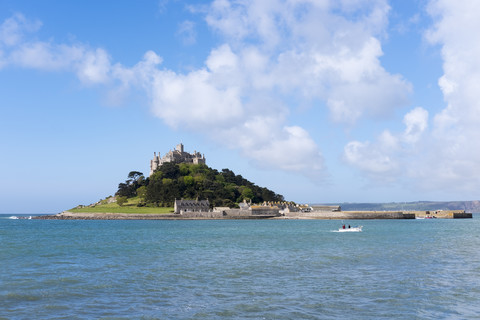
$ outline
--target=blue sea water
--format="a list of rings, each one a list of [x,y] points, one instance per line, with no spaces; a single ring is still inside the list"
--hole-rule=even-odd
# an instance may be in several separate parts
[[[79,221],[10,219],[8,214],[0,217],[0,319],[323,319],[480,319],[480,219],[444,220],[381,220],[345,221],[353,225],[360,224],[364,226],[362,233],[335,233],[342,221],[326,220],[246,220],[206,221]]]

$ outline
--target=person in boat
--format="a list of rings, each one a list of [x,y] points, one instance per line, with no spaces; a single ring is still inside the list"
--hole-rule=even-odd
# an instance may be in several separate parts
[[[341,227],[344,229],[345,229],[345,224]]]
[[[349,226],[348,224],[348,228],[351,228],[350,224]]]

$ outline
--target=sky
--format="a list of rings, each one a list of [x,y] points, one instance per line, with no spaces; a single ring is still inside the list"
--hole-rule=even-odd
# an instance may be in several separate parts
[[[123,1],[0,0],[0,201],[0,213],[57,213],[80,204],[90,204],[113,194],[131,171],[149,172],[149,164],[154,152],[166,153],[182,142],[187,152],[203,152],[209,166],[218,170],[228,168],[257,184],[268,188],[297,203],[387,202],[477,200],[480,181],[480,43],[476,34],[480,27],[480,2],[467,0],[242,0],[188,1],[164,0]]]

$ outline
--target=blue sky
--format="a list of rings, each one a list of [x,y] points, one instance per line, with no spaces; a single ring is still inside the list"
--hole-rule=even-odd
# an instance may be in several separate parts
[[[182,141],[187,152],[199,151],[205,154],[208,165],[219,170],[228,168],[250,180],[284,195],[286,199],[304,203],[373,202],[431,200],[476,200],[480,185],[479,110],[480,46],[474,34],[480,25],[480,3],[472,1],[422,0],[399,1],[371,0],[160,1],[44,1],[0,0],[0,175],[0,213],[54,213],[82,204],[88,204],[115,193],[117,187],[133,169],[148,174],[153,152],[165,153]]]

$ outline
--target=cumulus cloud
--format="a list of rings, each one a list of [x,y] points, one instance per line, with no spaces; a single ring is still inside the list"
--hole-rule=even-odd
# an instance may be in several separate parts
[[[225,0],[217,0],[212,3],[206,21],[215,29],[229,39],[232,47],[242,49],[253,46],[267,63],[262,70],[263,75],[261,84],[280,89],[285,94],[300,93],[297,98],[306,99],[319,99],[325,101],[331,112],[331,118],[338,122],[353,123],[363,116],[383,116],[390,113],[396,108],[406,105],[412,86],[399,75],[392,75],[382,67],[379,59],[382,53],[379,39],[386,25],[389,8],[385,1],[282,1],[278,0],[262,1],[248,1],[237,3]]]
[[[446,105],[444,109],[432,115],[430,121],[427,111],[422,108],[417,108],[406,114],[403,120],[406,129],[402,133],[391,134],[395,143],[387,143],[380,137],[372,142],[351,141],[345,148],[344,153],[345,160],[369,176],[381,180],[395,179],[399,181],[409,179],[411,187],[419,187],[425,190],[465,191],[465,197],[479,196],[474,193],[467,193],[480,188],[480,151],[477,144],[480,139],[480,92],[477,87],[480,82],[480,44],[475,39],[476,32],[480,27],[480,2],[470,1],[431,0],[427,10],[434,20],[434,24],[425,34],[426,40],[440,47],[443,61],[443,74],[438,80],[438,84],[443,94]]]
[[[395,136],[394,138],[389,131],[385,131],[379,138],[376,144],[365,142],[354,141],[350,142],[345,146],[344,153],[345,160],[349,163],[368,173],[369,175],[374,176],[380,175],[384,178],[396,171],[398,167],[398,159],[392,156],[392,151],[389,147],[389,140],[395,140]]]
[[[163,119],[170,125],[174,127],[181,126],[196,131],[206,131],[213,126],[218,126],[222,127],[228,124],[234,123],[242,114],[242,108],[238,89],[233,87],[221,88],[217,87],[211,74],[206,70],[198,70],[185,75],[178,74],[172,71],[158,72],[152,84],[153,100],[153,110],[156,116]]]
[[[480,93],[478,89],[478,84],[480,80],[480,62],[478,58],[480,51],[480,45],[476,39],[476,31],[480,26],[480,3],[475,1],[464,1],[453,2],[440,0],[430,1],[428,9],[435,21],[434,26],[427,32],[426,37],[431,43],[441,46],[444,73],[439,80],[439,85],[443,93],[447,105],[445,109],[435,115],[434,120],[433,136],[436,148],[432,152],[431,160],[434,159],[430,166],[425,166],[424,174],[438,177],[436,183],[444,185],[456,185],[460,187],[476,188],[480,187],[480,179],[476,178],[480,175],[480,153],[477,142],[480,138],[480,128],[478,124],[480,120]]]
[[[37,30],[42,26],[39,21],[30,21],[21,14],[17,14],[12,17],[5,20],[0,27],[0,52],[2,53],[0,63],[14,65],[26,68],[30,68],[51,71],[63,71],[74,72],[83,83],[88,84],[95,84],[108,82],[110,78],[109,73],[111,69],[110,57],[105,50],[99,48],[95,49],[90,48],[82,44],[57,44],[51,41],[40,41],[29,35]]]
[[[347,144],[344,149],[344,159],[348,164],[357,168],[374,180],[387,182],[394,181],[409,171],[408,167],[413,156],[418,161],[418,150],[417,146],[422,138],[428,126],[428,112],[421,107],[417,107],[406,114],[403,120],[405,127],[404,131],[396,134],[392,133],[388,130],[383,131],[374,142],[367,141],[363,142],[357,141],[352,141]]]
[[[428,111],[423,108],[417,107],[405,115],[405,116],[403,121],[406,127],[403,136],[404,141],[410,144],[414,144],[420,139],[422,134],[427,127],[428,123]]]
[[[79,44],[56,44],[52,42],[29,39],[26,35],[40,25],[27,23],[22,15],[5,22],[0,29],[0,63],[31,68],[74,72],[83,84],[107,84],[114,93],[125,93],[133,87],[144,89],[150,100],[153,114],[170,126],[198,133],[238,149],[258,165],[301,173],[310,176],[319,176],[324,168],[324,161],[319,147],[310,134],[300,124],[288,122],[290,109],[298,107],[285,102],[298,101],[298,105],[310,104],[312,108],[328,108],[331,119],[337,122],[351,124],[363,117],[382,117],[407,103],[411,85],[399,75],[391,74],[382,67],[379,58],[383,55],[380,42],[388,21],[389,7],[386,0],[367,0],[345,1],[288,0],[242,1],[216,0],[207,6],[202,6],[207,24],[222,37],[224,42],[211,50],[202,67],[185,72],[161,68],[162,58],[152,51],[147,52],[141,61],[132,67],[114,64],[106,50]],[[394,146],[394,136],[385,133],[377,150],[378,170],[383,172],[395,169],[398,165],[394,161],[380,157],[380,153]],[[402,139],[410,143],[415,142],[423,129],[419,114],[415,114],[406,119],[407,131]],[[366,168],[373,167],[364,161],[368,144],[354,143],[349,146],[349,161],[359,163]],[[192,43],[195,37],[195,23],[183,22],[178,33]]]

